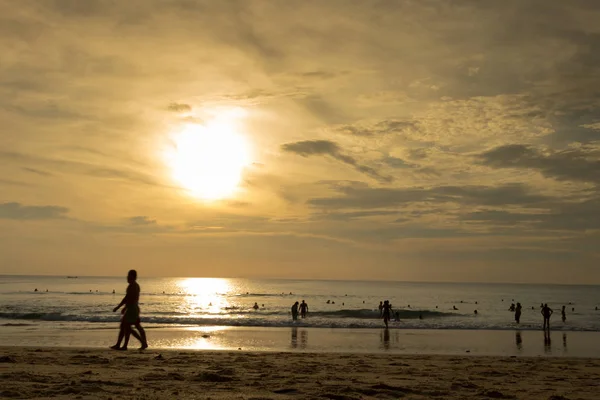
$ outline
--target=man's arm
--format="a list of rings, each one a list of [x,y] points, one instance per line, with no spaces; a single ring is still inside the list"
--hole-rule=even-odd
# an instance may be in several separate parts
[[[115,312],[121,307],[125,304],[126,304],[127,295],[125,295],[121,302],[113,309],[113,312]]]
[[[117,307],[116,305],[116,307],[113,310],[113,312],[115,312],[121,307],[126,304],[130,296],[130,287],[132,286],[128,286],[126,290],[126,293],[124,297]]]

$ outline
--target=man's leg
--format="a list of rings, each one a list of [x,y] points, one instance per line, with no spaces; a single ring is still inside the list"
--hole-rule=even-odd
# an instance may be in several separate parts
[[[130,331],[131,335],[133,335],[138,341],[142,342],[142,339],[136,330],[130,327]]]
[[[125,332],[125,338],[123,347],[120,348],[120,350],[127,350],[127,348],[132,330],[130,325],[126,324],[124,328]]]
[[[136,337],[141,343],[142,344],[141,349],[145,349],[148,347],[147,340],[146,336],[145,331],[141,325],[140,321],[137,321],[135,325],[135,326],[139,332],[141,337]]]
[[[121,341],[123,340],[125,334],[125,330],[123,321],[122,321],[119,327],[119,331],[117,343],[113,346],[111,346],[111,348],[116,350],[120,348]]]

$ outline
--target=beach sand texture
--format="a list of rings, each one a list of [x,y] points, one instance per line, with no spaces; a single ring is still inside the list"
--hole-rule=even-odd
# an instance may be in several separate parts
[[[109,350],[47,349],[0,347],[0,398],[30,398],[51,397],[55,398],[112,399],[279,399],[284,398],[307,399],[430,399],[598,399],[600,395],[600,359],[589,359],[404,355],[389,355],[266,353],[203,351],[178,351],[118,352]]]

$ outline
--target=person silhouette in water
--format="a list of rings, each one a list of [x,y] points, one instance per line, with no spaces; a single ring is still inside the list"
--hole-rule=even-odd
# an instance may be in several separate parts
[[[136,281],[137,279],[137,272],[131,269],[128,273],[127,280],[129,284],[126,290],[126,295],[119,304],[113,309],[113,313],[119,310],[124,305],[125,307],[122,314],[119,337],[116,345],[115,345],[110,348],[117,350],[127,350],[128,343],[131,335],[132,335],[141,342],[141,350],[146,349],[148,346],[145,332],[141,325],[140,320],[139,298],[140,292],[140,287]],[[131,325],[135,325],[135,326],[139,332],[139,336],[132,328]],[[125,340],[122,348],[120,346],[121,340],[124,336]]]
[[[296,321],[298,316],[298,307],[299,303],[296,301],[291,308],[291,310],[293,321]]]
[[[520,303],[517,303],[515,310],[515,320],[518,325],[520,323],[520,319],[522,311],[522,307]]]
[[[301,318],[305,318],[308,310],[308,306],[303,299],[302,301],[299,307],[300,307],[300,312]]]
[[[562,313],[561,311],[562,317],[562,322],[565,323],[566,321],[566,307],[564,306],[562,306]]]
[[[392,307],[388,300],[385,300],[383,304],[382,310],[382,314],[385,326],[388,327],[388,321],[390,321],[392,313]]]
[[[550,330],[550,318],[553,313],[553,311],[547,304],[544,304],[542,308],[541,313],[543,316],[543,328],[544,330],[549,332]]]

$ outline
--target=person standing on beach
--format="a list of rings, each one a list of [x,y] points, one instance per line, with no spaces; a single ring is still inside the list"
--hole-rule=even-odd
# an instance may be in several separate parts
[[[522,312],[522,308],[521,304],[517,302],[517,304],[515,310],[515,320],[518,325],[520,322],[520,317]]]
[[[291,310],[293,321],[296,321],[298,316],[298,307],[299,303],[296,301],[291,308]]]
[[[308,306],[303,299],[302,302],[300,305],[300,310],[301,318],[305,318],[308,310]]]
[[[139,305],[140,287],[136,280],[137,280],[137,274],[136,270],[130,270],[128,273],[127,280],[129,284],[126,290],[126,295],[119,304],[112,310],[115,312],[124,305],[122,320],[120,329],[123,331],[119,335],[119,339],[116,345],[111,347],[116,350],[127,350],[127,348],[130,336],[132,333],[141,343],[141,350],[146,349],[148,346],[145,332],[140,323],[140,312]],[[123,334],[125,338],[123,347],[120,347],[120,341]],[[132,329],[131,325],[135,325],[136,329],[139,331],[139,335]]]
[[[382,310],[382,314],[386,328],[388,327],[388,321],[390,321],[392,313],[392,307],[388,300],[385,300],[383,304]]]
[[[380,303],[378,307],[380,315],[380,318],[383,317],[383,303],[381,300]]]
[[[553,313],[553,310],[546,304],[543,305],[541,312],[543,316],[544,321],[543,324],[543,329],[548,331],[549,333],[550,329],[550,318]]]

